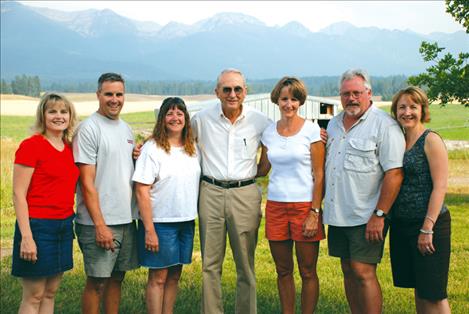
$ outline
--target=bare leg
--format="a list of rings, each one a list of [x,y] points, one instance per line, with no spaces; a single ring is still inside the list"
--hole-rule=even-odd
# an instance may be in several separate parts
[[[289,240],[285,241],[269,241],[270,249],[276,266],[277,276],[277,282],[278,288],[282,311],[283,314],[295,313],[295,288],[293,274],[293,259],[292,252],[293,242]]]
[[[34,278],[23,278],[21,281],[23,289],[22,298],[20,306],[18,312],[20,314],[35,313],[39,313],[40,304],[43,298],[46,286],[47,278],[45,277],[36,279]]]
[[[176,265],[169,268],[168,271],[166,282],[164,290],[163,309],[163,314],[172,314],[176,300],[176,298],[178,291],[178,283],[181,276],[182,270],[182,265]]]
[[[104,294],[105,287],[109,278],[103,278],[89,277],[88,275],[82,297],[82,313],[93,314],[99,314],[100,304]]]
[[[376,275],[376,264],[371,264],[351,261],[351,266],[353,274],[354,284],[357,289],[357,294],[359,301],[360,309],[360,313],[378,314],[382,314],[382,297],[381,288]]]
[[[450,314],[451,312],[449,304],[447,299],[432,301],[419,298],[416,291],[414,291],[415,298],[416,308],[418,314]]]
[[[165,286],[167,278],[168,272],[168,268],[162,269],[149,269],[148,277],[148,281],[146,291],[146,296],[147,312],[150,314],[159,314],[163,313],[163,304],[165,292]]]
[[[351,263],[349,259],[341,259],[341,264],[342,270],[344,277],[344,285],[346,297],[352,314],[360,313],[360,308],[358,293],[358,289],[355,284],[354,275],[351,267]]]
[[[54,306],[55,296],[60,284],[63,274],[64,273],[61,273],[54,276],[50,277],[47,278],[46,282],[45,289],[39,310],[39,314],[53,314],[54,312]]]
[[[319,281],[316,269],[319,250],[319,241],[315,242],[295,242],[296,252],[299,270],[302,280],[301,303],[301,312],[304,314],[314,313],[318,301],[319,293]]]
[[[106,314],[118,314],[119,310],[119,306],[121,297],[121,290],[122,282],[125,276],[125,272],[113,272],[110,277],[106,283],[104,291],[104,308]]]

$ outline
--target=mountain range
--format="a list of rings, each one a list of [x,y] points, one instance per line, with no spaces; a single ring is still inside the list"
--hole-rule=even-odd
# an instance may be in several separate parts
[[[469,35],[464,32],[420,34],[411,31],[391,30],[372,27],[358,27],[346,22],[335,23],[317,32],[313,32],[298,22],[291,22],[283,26],[269,26],[254,17],[239,13],[220,13],[191,25],[173,22],[163,25],[153,22],[142,22],[123,17],[108,9],[65,12],[50,9],[27,6],[14,1],[1,1],[1,79],[11,79],[18,74],[39,75],[42,81],[83,81],[94,80],[103,72],[110,71],[122,73],[129,80],[147,80],[151,81],[170,80],[214,80],[221,70],[228,67],[240,68],[250,79],[274,78],[286,75],[308,76],[325,75],[338,75],[348,68],[361,67],[366,69],[373,75],[415,74],[424,71],[428,65],[423,62],[419,52],[421,41],[435,41],[449,53],[469,52]]]

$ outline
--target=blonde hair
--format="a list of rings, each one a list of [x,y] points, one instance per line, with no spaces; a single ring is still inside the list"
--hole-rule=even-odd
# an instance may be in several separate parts
[[[44,135],[46,131],[45,118],[45,113],[48,108],[58,103],[62,103],[68,111],[70,116],[69,121],[68,127],[64,130],[63,135],[63,139],[68,143],[70,143],[77,123],[77,118],[76,111],[74,106],[65,96],[55,93],[45,93],[41,98],[36,111],[36,119],[35,123],[33,127],[33,131]]]

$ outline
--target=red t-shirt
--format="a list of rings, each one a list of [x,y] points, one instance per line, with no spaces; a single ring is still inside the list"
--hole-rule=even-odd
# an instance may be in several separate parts
[[[74,200],[76,185],[79,175],[79,171],[74,162],[72,148],[66,143],[63,151],[59,151],[52,146],[42,135],[33,135],[21,143],[15,155],[15,164],[18,164],[34,168],[34,170],[28,190],[27,195],[27,201],[30,218],[57,219],[65,219],[73,214]]]

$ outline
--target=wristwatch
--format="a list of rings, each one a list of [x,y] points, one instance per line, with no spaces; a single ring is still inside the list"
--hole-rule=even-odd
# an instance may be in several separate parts
[[[309,209],[313,212],[314,212],[318,214],[321,212],[321,208],[313,208]]]
[[[386,217],[386,213],[380,209],[375,209],[373,212],[377,217],[384,218]]]

